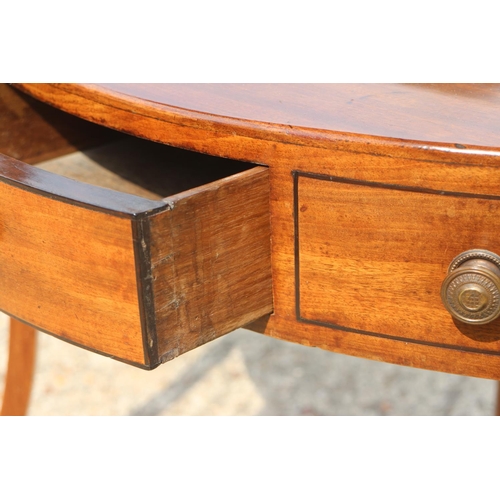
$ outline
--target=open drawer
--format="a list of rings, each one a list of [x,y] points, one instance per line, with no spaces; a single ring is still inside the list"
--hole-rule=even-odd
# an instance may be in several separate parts
[[[111,357],[148,369],[254,320],[272,311],[269,210],[269,188],[267,168],[192,153],[132,138],[126,138],[84,153],[78,152],[34,166],[0,154],[0,310],[57,337]]]

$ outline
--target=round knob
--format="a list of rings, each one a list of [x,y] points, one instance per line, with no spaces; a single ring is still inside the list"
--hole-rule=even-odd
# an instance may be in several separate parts
[[[443,282],[441,289],[441,297],[444,305],[453,317],[463,322],[471,324],[486,324],[497,318],[500,314],[500,256],[485,250],[469,250],[458,255],[451,263],[448,270],[448,274]]]

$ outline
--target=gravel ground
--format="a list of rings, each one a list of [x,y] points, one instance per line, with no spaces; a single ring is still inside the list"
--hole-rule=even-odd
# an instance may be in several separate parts
[[[489,415],[493,414],[496,389],[495,381],[439,373],[364,360],[280,341],[252,332],[241,329],[186,354],[150,372],[144,371],[76,347],[39,332],[37,366],[29,415],[338,415]],[[8,342],[8,318],[0,314],[0,384],[4,379]]]

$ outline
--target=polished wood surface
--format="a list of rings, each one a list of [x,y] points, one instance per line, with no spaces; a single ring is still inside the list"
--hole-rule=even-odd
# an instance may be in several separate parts
[[[257,325],[267,335],[339,352],[407,365],[483,377],[500,378],[497,326],[481,332],[456,326],[446,315],[436,286],[446,276],[445,261],[475,245],[499,254],[495,215],[500,179],[500,93],[498,85],[208,85],[142,85],[21,84],[18,88],[63,110],[105,126],[162,143],[215,155],[269,166],[273,313]],[[405,305],[393,306],[404,297],[404,283],[414,292],[419,281],[423,281],[412,310]],[[361,293],[365,280],[373,280],[380,300],[365,298]],[[345,290],[354,312],[350,312],[339,294]],[[326,242],[334,242],[333,251],[326,248]],[[402,307],[391,317],[392,307]]]
[[[167,361],[187,351],[244,325],[272,311],[272,291],[270,253],[269,194],[268,168],[256,168],[168,198],[173,210],[157,214],[151,220],[151,263],[157,327],[158,349],[161,361]]]
[[[495,408],[495,416],[500,416],[500,381],[497,385],[496,403]]]
[[[3,400],[0,415],[5,416],[22,416],[26,414],[28,408],[32,384],[35,363],[36,343],[36,331],[31,327],[14,319],[10,320],[9,354],[7,371],[4,388]]]
[[[280,84],[101,84],[97,85],[67,84],[36,85],[23,83],[20,88],[58,106],[77,106],[79,116],[96,121],[94,105],[113,107],[146,117],[168,121],[198,118],[197,128],[206,128],[224,124],[239,127],[237,134],[251,136],[259,129],[270,134],[274,132],[292,136],[308,135],[304,128],[360,135],[428,142],[493,147],[497,149],[500,130],[500,84],[473,85],[427,84]],[[153,126],[142,129],[143,136],[155,140],[155,131]],[[112,126],[120,128],[118,119]]]
[[[11,291],[0,296],[0,308],[10,314],[70,342],[145,368],[150,368],[256,319],[272,310],[271,284],[268,169],[232,161],[211,160],[195,153],[183,152],[137,139],[122,137],[119,141],[84,152],[75,153],[38,164],[37,169],[0,154],[0,207],[2,235],[0,247],[4,270],[0,274],[1,289]]]
[[[467,325],[453,319],[439,299],[441,286],[451,260],[465,249],[499,247],[500,224],[495,214],[500,212],[500,196],[477,197],[443,191],[427,192],[417,189],[403,192],[396,186],[373,183],[358,183],[341,178],[297,173],[295,180],[296,184],[295,280],[297,289],[296,307],[299,321],[345,330],[362,336],[379,336],[419,344],[442,347],[459,351],[483,352],[500,357],[500,331],[498,322],[482,325]]]
[[[0,288],[9,292],[0,294],[0,309],[41,329],[83,346],[141,365],[145,363],[142,339],[134,250],[134,238],[131,220],[136,208],[155,207],[157,202],[136,198],[119,192],[106,199],[107,190],[82,184],[32,167],[0,154],[0,256],[3,264],[0,276]]]
[[[417,367],[483,377],[500,378],[498,347],[498,324],[481,327],[466,328],[451,321],[440,299],[440,286],[447,273],[447,266],[455,255],[474,246],[500,248],[499,232],[495,230],[495,207],[498,200],[499,170],[487,166],[413,160],[366,154],[340,152],[329,157],[325,154],[316,163],[301,161],[293,176],[287,159],[283,159],[279,168],[271,168],[271,196],[274,314],[267,323],[265,331],[279,338],[345,353]]]
[[[0,84],[0,152],[14,158],[30,163],[36,163],[81,149],[104,143],[116,136],[112,131],[77,118],[34,99],[6,84]]]

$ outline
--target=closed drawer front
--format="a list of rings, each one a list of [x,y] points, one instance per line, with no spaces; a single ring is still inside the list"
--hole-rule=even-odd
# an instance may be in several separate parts
[[[0,309],[42,330],[89,349],[149,369],[272,311],[268,177],[267,168],[219,160],[131,139],[85,153],[76,153],[34,167],[4,155],[0,158]]]
[[[431,348],[444,354],[438,365],[432,355],[422,355],[416,360],[400,355],[401,360],[418,366],[486,376],[497,372],[500,353],[500,323],[498,319],[486,324],[468,324],[453,318],[446,308],[441,297],[441,288],[451,262],[458,255],[470,249],[483,249],[500,253],[500,196],[487,193],[434,189],[430,187],[367,181],[318,173],[295,171],[293,175],[295,190],[295,275],[297,320],[303,324],[343,331],[360,339],[380,339],[397,341],[387,357],[392,360],[410,346]],[[475,367],[478,357],[468,361],[467,355],[485,355],[484,362]]]

